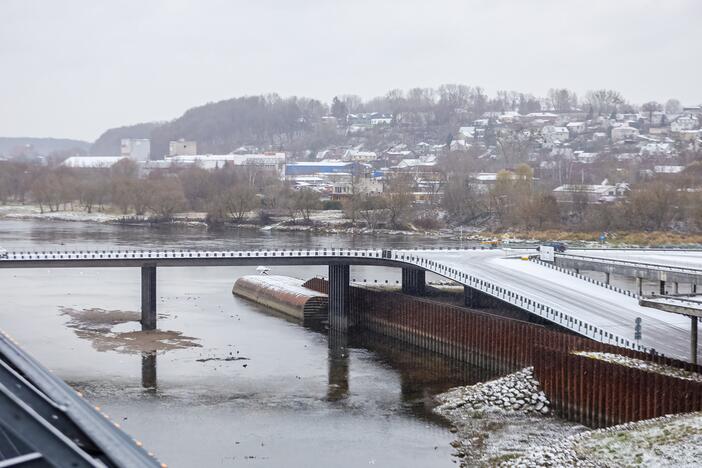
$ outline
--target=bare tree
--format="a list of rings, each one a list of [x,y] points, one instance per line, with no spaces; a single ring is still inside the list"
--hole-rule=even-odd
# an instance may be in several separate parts
[[[182,185],[179,179],[175,177],[164,177],[159,179],[150,180],[151,189],[152,189],[149,205],[150,209],[161,219],[167,220],[172,218],[174,214],[186,206],[186,201]]]
[[[405,225],[411,213],[414,200],[412,192],[413,184],[409,177],[402,175],[398,175],[389,181],[384,192],[388,212],[389,222],[394,227],[401,227]]]
[[[259,207],[260,201],[256,193],[251,187],[240,185],[227,190],[222,197],[223,207],[227,214],[232,217],[235,222],[239,223],[243,221],[247,213]]]
[[[306,223],[309,223],[311,219],[311,215],[313,211],[320,208],[321,204],[319,193],[309,189],[301,189],[295,193],[294,200],[294,205]]]

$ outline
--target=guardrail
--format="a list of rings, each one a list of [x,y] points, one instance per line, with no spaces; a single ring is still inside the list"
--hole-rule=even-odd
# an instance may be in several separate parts
[[[589,324],[557,309],[520,294],[515,293],[507,289],[429,259],[414,255],[407,255],[400,253],[394,253],[393,258],[399,261],[418,266],[451,279],[460,283],[471,287],[496,298],[539,316],[570,330],[597,341],[644,352],[651,352],[648,348],[618,335],[614,334],[594,325]]]
[[[195,250],[113,250],[89,251],[9,252],[6,258],[0,259],[0,263],[4,261],[37,261],[122,260],[197,259],[257,258],[345,257],[385,259],[420,267],[468,286],[553,322],[578,333],[604,343],[614,344],[641,351],[648,351],[645,347],[593,325],[588,324],[568,314],[523,295],[517,294],[507,289],[416,254],[421,251],[452,251],[495,250],[492,246],[488,248],[481,246],[466,249],[454,248],[434,248],[393,250],[375,249],[324,248],[308,249],[276,249],[237,251]]]
[[[613,286],[604,282],[594,279],[576,272],[571,269],[560,267],[549,262],[543,261],[535,257],[530,257],[530,261],[571,276],[576,277],[585,281],[605,288],[628,296],[637,299],[641,296],[629,290],[622,288]]]
[[[570,259],[592,263],[619,265],[652,270],[661,271],[668,271],[672,272],[696,275],[702,275],[702,269],[697,269],[671,266],[652,263],[637,262],[624,260],[600,257],[594,257],[560,253],[555,253],[556,258]]]

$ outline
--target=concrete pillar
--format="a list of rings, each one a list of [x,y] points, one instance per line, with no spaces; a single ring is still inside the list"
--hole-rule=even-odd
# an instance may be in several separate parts
[[[643,282],[642,278],[638,277],[636,279],[636,291],[639,296],[643,295]]]
[[[693,316],[691,319],[691,361],[693,364],[697,364],[698,344],[698,318]]]
[[[155,351],[151,352],[146,352],[142,353],[142,387],[144,388],[155,389],[157,386],[157,375],[156,364],[157,356]]]
[[[345,332],[349,329],[350,296],[349,283],[349,276],[350,274],[349,265],[329,264],[329,324],[330,330]]]
[[[576,268],[574,269],[576,274],[580,274],[580,269],[578,268]]]
[[[141,318],[142,330],[152,330],[156,329],[157,322],[156,307],[157,296],[156,285],[156,265],[146,265],[141,267],[141,284],[142,288],[141,305]]]
[[[480,308],[485,305],[481,299],[483,295],[482,292],[473,288],[468,286],[464,286],[464,303],[467,307],[474,308]]]
[[[698,293],[697,292],[697,284],[692,283],[694,284],[691,285],[691,292],[694,294]]]
[[[605,272],[605,282],[608,286],[610,284],[611,276],[612,275],[608,272]]]
[[[666,294],[666,290],[665,289],[666,285],[666,281],[662,280],[660,280],[659,283],[659,294],[664,295]]]
[[[423,295],[425,292],[426,281],[425,280],[425,270],[414,268],[402,268],[402,292],[406,294],[419,295]]]
[[[679,294],[679,282],[675,281],[673,285],[674,289],[674,294]]]

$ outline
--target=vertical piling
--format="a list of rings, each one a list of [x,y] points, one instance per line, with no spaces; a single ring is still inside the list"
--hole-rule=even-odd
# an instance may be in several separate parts
[[[691,363],[695,365],[697,364],[698,344],[698,318],[695,316],[691,316],[691,337],[690,341],[691,345]]]
[[[419,295],[424,295],[426,286],[425,275],[425,270],[414,268],[402,268],[402,292],[406,294]]]
[[[349,327],[349,312],[350,306],[349,283],[349,275],[350,277],[349,265],[329,264],[329,323],[330,329],[337,331],[346,332]]]
[[[156,289],[156,266],[155,264],[141,266],[141,284],[142,288],[141,305],[141,320],[142,330],[152,330],[156,329],[157,322],[156,307],[157,294]]]

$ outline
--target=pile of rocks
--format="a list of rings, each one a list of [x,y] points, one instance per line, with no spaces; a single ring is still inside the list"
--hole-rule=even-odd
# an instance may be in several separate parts
[[[470,386],[457,388],[443,394],[438,397],[441,404],[436,410],[441,413],[460,408],[464,410],[517,412],[547,415],[550,411],[549,400],[540,388],[539,382],[534,378],[533,369],[530,367],[495,380]]]

